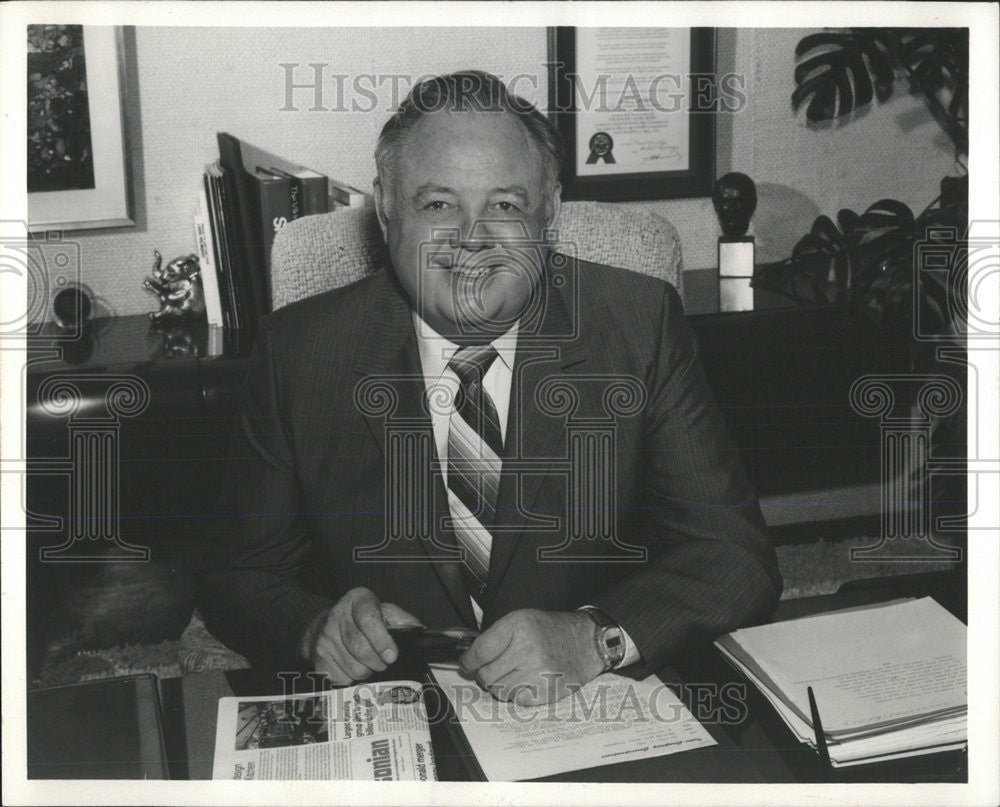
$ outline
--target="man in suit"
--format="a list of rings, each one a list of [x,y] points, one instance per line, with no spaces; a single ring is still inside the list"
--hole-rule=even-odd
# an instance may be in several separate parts
[[[689,647],[766,614],[779,597],[781,581],[757,502],[710,394],[676,290],[658,279],[547,253],[544,231],[559,220],[559,134],[540,113],[488,74],[468,71],[419,83],[382,131],[376,152],[375,202],[393,265],[361,282],[287,306],[262,320],[225,482],[219,531],[212,543],[213,564],[200,583],[200,608],[215,635],[258,665],[285,667],[303,661],[340,684],[367,678],[395,661],[399,650],[386,627],[414,623],[482,631],[461,660],[464,669],[498,697],[534,704],[559,698],[608,669],[642,663],[655,670]]]

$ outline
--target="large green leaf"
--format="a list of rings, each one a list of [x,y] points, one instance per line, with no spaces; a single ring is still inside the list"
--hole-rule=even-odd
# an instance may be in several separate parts
[[[930,28],[926,29],[909,29],[900,36],[897,52],[899,61],[906,71],[912,85],[923,93],[927,100],[929,109],[960,151],[966,152],[968,143],[968,126],[969,36],[967,28]]]
[[[841,302],[848,299],[854,265],[853,246],[833,221],[824,215],[815,220],[810,232],[797,242],[792,251],[792,260],[798,262],[800,266],[808,267],[808,271],[812,278],[822,286],[822,297],[824,301]]]
[[[868,207],[860,216],[847,208],[838,212],[836,225],[828,216],[817,217],[809,233],[799,240],[787,260],[758,267],[753,286],[777,292],[803,303],[853,302],[862,305],[873,321],[884,326],[911,328],[915,304],[920,307],[920,326],[923,333],[958,334],[963,326],[960,314],[956,314],[951,301],[964,298],[965,236],[967,209],[967,177],[952,177],[942,180],[940,202],[915,218],[909,207],[894,199],[882,199]],[[918,264],[922,248],[933,247],[937,255],[948,254],[948,265],[927,272]]]
[[[795,49],[799,61],[795,69],[796,88],[792,97],[793,109],[797,110],[808,100],[807,119],[814,123],[846,115],[871,102],[874,96],[882,103],[892,94],[897,63],[893,54],[894,36],[886,29],[871,28],[819,33],[804,37]]]
[[[912,89],[922,93],[931,112],[961,153],[967,153],[969,56],[968,30],[961,28],[855,28],[840,30],[828,30],[804,37],[796,47],[795,89],[791,98],[794,111],[806,104],[807,121],[814,123],[831,120],[850,114],[875,99],[882,103],[892,95],[897,76],[906,76]]]

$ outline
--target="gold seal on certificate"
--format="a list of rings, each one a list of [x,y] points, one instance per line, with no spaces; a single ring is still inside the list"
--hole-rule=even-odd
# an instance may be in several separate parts
[[[613,138],[607,133],[602,131],[594,134],[589,140],[589,144],[590,153],[586,161],[587,164],[593,164],[599,161],[612,164],[616,162],[612,152],[614,144]]]

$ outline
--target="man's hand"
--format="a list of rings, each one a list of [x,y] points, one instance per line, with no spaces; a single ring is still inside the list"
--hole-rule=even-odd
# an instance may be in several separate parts
[[[381,603],[373,592],[365,588],[356,588],[348,592],[335,604],[318,615],[304,634],[300,647],[301,652],[317,672],[325,673],[332,683],[340,685],[367,679],[376,671],[382,671],[398,657],[398,648],[386,628],[387,624],[396,625],[421,624],[417,618],[393,604]]]
[[[602,672],[603,664],[594,643],[595,628],[593,620],[584,612],[553,612],[525,609],[508,613],[480,635],[460,660],[462,668],[469,673],[474,673],[478,682],[499,700],[513,700],[520,705],[536,705],[558,700],[572,693]]]

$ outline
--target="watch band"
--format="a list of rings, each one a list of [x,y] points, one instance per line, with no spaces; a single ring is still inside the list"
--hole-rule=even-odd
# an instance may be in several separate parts
[[[620,626],[604,612],[592,606],[584,606],[579,609],[587,613],[595,623],[595,632],[594,637],[595,647],[604,665],[604,672],[616,668],[624,659],[626,650],[623,632]]]

